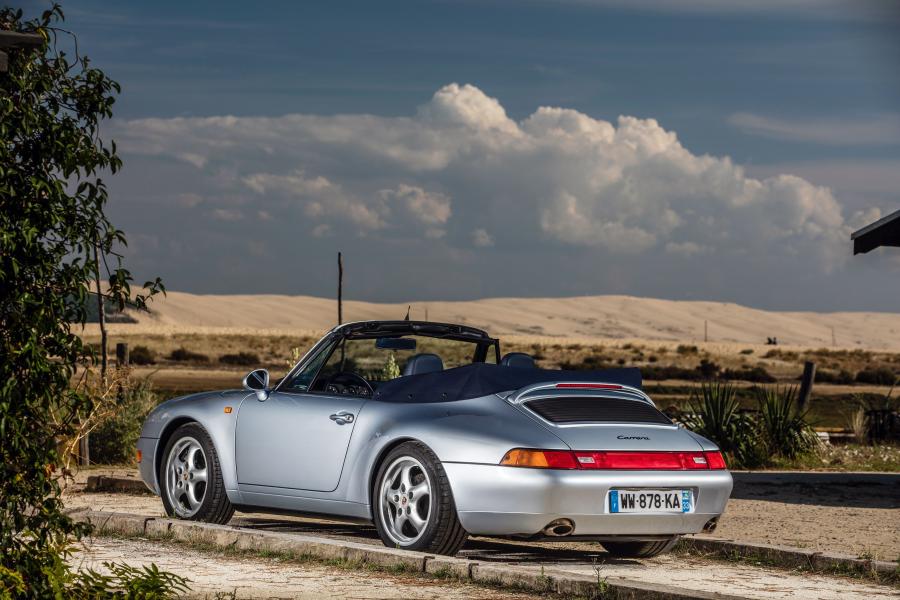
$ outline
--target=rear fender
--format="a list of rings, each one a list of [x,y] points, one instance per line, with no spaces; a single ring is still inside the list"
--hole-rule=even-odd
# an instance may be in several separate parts
[[[461,401],[421,404],[387,403],[367,403],[358,419],[345,466],[347,478],[346,501],[369,503],[370,487],[382,458],[393,446],[408,440],[421,442],[430,448],[443,463],[473,463],[497,465],[508,450],[517,447],[529,447],[553,449],[569,449],[564,442],[539,424],[498,397],[493,395],[485,397]]]

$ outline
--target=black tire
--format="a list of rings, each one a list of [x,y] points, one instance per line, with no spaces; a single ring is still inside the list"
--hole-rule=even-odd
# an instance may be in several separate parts
[[[177,428],[170,437],[164,449],[158,475],[160,494],[167,514],[171,517],[220,524],[226,524],[232,517],[234,509],[227,496],[217,453],[210,437],[204,428],[197,423],[188,423]],[[199,442],[204,454],[207,477],[200,506],[196,513],[186,517],[177,513],[167,493],[168,480],[165,473],[169,455],[175,445],[189,437]]]
[[[384,544],[389,547],[420,551],[449,556],[455,555],[465,542],[468,534],[459,521],[453,497],[446,474],[438,458],[430,448],[418,442],[406,442],[391,450],[382,460],[375,478],[372,493],[372,510],[377,531]],[[432,489],[430,494],[428,520],[424,530],[414,542],[407,544],[400,543],[391,538],[383,521],[383,517],[380,492],[388,467],[404,457],[411,457],[419,462],[427,473]]]
[[[673,536],[671,538],[657,541],[639,542],[601,542],[608,553],[617,558],[651,558],[667,552],[672,549],[679,539],[680,536]]]

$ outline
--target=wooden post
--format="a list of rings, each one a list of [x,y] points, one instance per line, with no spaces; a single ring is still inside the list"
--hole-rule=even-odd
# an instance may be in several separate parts
[[[708,320],[704,320],[704,342],[708,342]]]
[[[342,253],[338,251],[338,293],[337,297],[338,311],[338,325],[342,324],[343,320],[342,315],[342,286],[343,272]]]
[[[802,411],[808,408],[815,377],[816,367],[815,363],[810,361],[806,361],[804,367],[798,399],[798,409]]]
[[[120,342],[116,344],[116,352],[117,368],[123,368],[129,366],[129,349],[127,343]]]
[[[130,359],[128,345],[127,343],[120,342],[116,344],[116,370],[118,371],[128,367]],[[123,386],[121,377],[117,377],[118,382],[117,387],[117,403],[122,404],[125,400],[125,391]]]

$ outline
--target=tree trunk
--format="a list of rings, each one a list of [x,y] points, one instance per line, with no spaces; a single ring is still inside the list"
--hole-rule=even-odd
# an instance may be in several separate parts
[[[108,360],[107,333],[106,328],[104,298],[102,293],[100,277],[100,246],[98,242],[95,248],[95,277],[97,293],[99,326],[101,335],[101,381],[105,384],[107,372]]]

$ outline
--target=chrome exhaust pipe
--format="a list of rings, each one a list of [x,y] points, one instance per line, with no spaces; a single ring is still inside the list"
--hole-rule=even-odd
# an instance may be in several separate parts
[[[719,517],[714,517],[705,524],[703,528],[703,533],[711,533],[715,531],[718,525]]]
[[[572,534],[575,528],[573,521],[566,518],[553,520],[543,528],[542,532],[549,537],[564,537]]]

